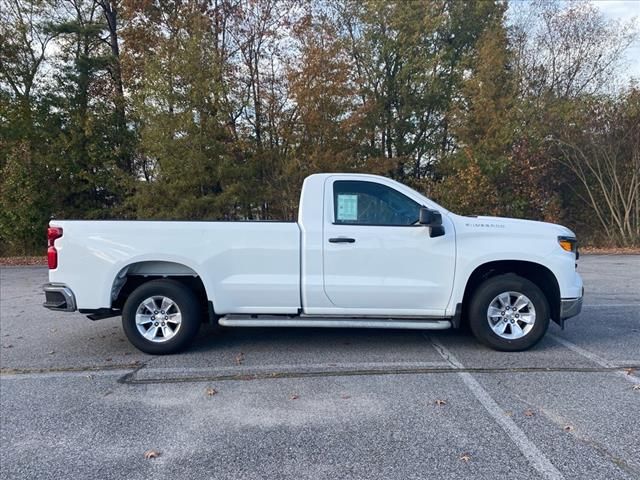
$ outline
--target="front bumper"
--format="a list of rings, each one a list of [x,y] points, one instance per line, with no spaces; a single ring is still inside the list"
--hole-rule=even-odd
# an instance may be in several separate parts
[[[577,315],[581,312],[583,301],[583,296],[577,298],[563,299],[561,300],[560,317],[563,320],[573,317]]]
[[[72,312],[76,310],[76,302],[75,297],[71,289],[63,283],[48,283],[42,286],[46,299],[43,305],[46,308],[57,311],[61,311]]]

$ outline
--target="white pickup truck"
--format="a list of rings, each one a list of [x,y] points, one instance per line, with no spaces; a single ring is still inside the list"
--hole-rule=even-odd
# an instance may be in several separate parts
[[[228,327],[346,327],[350,328],[443,329],[468,325],[479,341],[497,350],[516,351],[529,348],[543,337],[551,319],[563,325],[565,319],[581,312],[584,285],[577,271],[577,242],[572,230],[554,224],[505,218],[457,216],[403,184],[380,176],[357,174],[315,174],[304,180],[297,222],[135,221],[51,221],[48,231],[49,281],[44,287],[47,309],[85,313],[93,320],[121,315],[124,330],[131,343],[146,353],[170,354],[186,347],[206,320]]]

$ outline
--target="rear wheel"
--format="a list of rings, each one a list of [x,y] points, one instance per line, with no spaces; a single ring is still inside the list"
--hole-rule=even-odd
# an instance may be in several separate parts
[[[174,280],[161,279],[148,282],[135,289],[125,303],[122,313],[123,329],[130,342],[137,348],[144,352],[152,354],[167,354],[174,353],[186,347],[196,335],[201,324],[201,309],[197,298],[193,291],[184,285]]]
[[[473,295],[469,310],[469,324],[473,333],[480,342],[497,350],[506,351],[518,351],[525,350],[538,343],[547,331],[550,317],[548,303],[544,294],[537,285],[526,279],[514,274],[506,274],[490,278],[480,285]]]

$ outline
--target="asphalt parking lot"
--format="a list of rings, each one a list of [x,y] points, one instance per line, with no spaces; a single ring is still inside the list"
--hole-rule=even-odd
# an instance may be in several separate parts
[[[118,318],[92,322],[79,314],[60,314],[43,309],[40,287],[47,280],[45,267],[3,267],[0,276],[0,390],[1,416],[0,475],[2,479],[213,478],[217,479],[300,478],[426,479],[445,478],[639,479],[640,471],[640,256],[584,256],[580,261],[586,292],[584,312],[561,330],[554,324],[540,345],[524,353],[498,353],[481,346],[461,332],[434,332],[297,329],[202,329],[194,346],[184,354],[156,358],[139,352],[127,343]],[[146,460],[143,453],[152,448],[160,455]]]

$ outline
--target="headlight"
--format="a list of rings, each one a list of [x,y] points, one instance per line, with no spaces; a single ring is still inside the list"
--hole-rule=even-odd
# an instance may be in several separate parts
[[[577,246],[577,239],[574,237],[562,236],[558,236],[558,242],[562,249],[568,252],[572,252],[572,253],[576,254],[576,258],[578,257]]]

